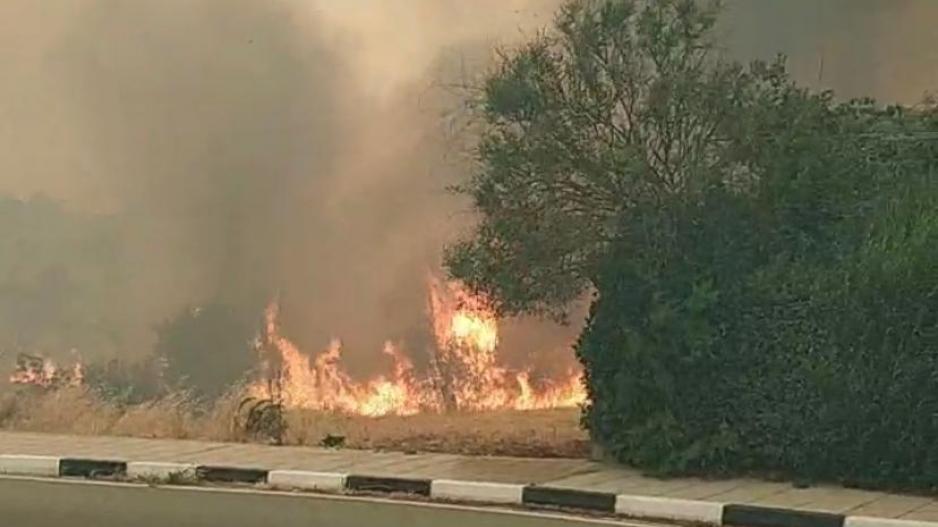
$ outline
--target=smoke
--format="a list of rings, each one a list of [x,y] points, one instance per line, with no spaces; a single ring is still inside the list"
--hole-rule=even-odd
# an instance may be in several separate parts
[[[931,0],[727,0],[727,16],[721,30],[726,42],[735,55],[747,60],[755,58],[768,59],[781,52],[789,56],[789,64],[796,77],[808,86],[820,89],[832,89],[841,97],[848,98],[872,96],[889,103],[916,104],[938,87],[938,49],[935,45],[936,37],[935,22],[938,18],[938,3]]]
[[[547,6],[548,2],[477,2],[419,0],[402,7],[374,0],[358,2],[221,0],[130,2],[119,0],[75,0],[53,4],[11,0],[0,5],[4,27],[0,67],[10,82],[0,83],[2,193],[25,196],[42,191],[75,210],[115,215],[120,226],[119,304],[122,353],[143,353],[152,346],[153,326],[187,306],[219,301],[254,314],[275,295],[280,298],[286,331],[305,349],[320,350],[333,336],[342,338],[351,356],[375,356],[385,339],[407,340],[418,349],[426,336],[426,274],[437,268],[440,248],[465,219],[462,206],[444,191],[461,172],[439,117],[452,101],[442,84],[468,79],[489,54],[492,45],[523,37],[525,25],[542,25],[551,14],[527,6]]]
[[[441,246],[469,223],[465,206],[443,190],[466,171],[441,115],[458,110],[458,100],[440,86],[472,79],[489,64],[492,46],[518,43],[549,23],[560,0],[267,0],[170,0],[131,2],[124,0],[4,0],[0,6],[0,192],[24,197],[41,191],[77,211],[112,216],[119,225],[120,251],[109,298],[121,306],[110,323],[120,327],[119,352],[140,355],[152,347],[153,326],[185,307],[219,300],[251,314],[276,295],[281,299],[285,332],[305,350],[319,350],[333,337],[343,338],[347,353],[361,364],[377,354],[384,339],[401,340],[418,353],[427,338],[425,284],[427,273],[437,268]],[[852,95],[869,94],[904,101],[917,100],[936,80],[938,61],[931,25],[938,7],[928,0],[739,0],[731,3],[725,31],[729,49],[746,58],[788,52],[799,77]],[[525,355],[546,347],[566,348],[575,332],[527,322],[508,336]]]

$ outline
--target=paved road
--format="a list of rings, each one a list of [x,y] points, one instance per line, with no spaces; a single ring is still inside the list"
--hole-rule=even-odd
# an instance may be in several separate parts
[[[593,519],[568,518],[555,515],[535,515],[521,512],[340,497],[330,497],[223,489],[150,487],[137,485],[0,477],[0,524],[21,527],[298,527],[569,527],[640,525]]]

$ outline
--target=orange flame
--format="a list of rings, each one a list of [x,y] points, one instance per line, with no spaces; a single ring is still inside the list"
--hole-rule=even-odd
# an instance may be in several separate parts
[[[391,414],[410,415],[420,412],[420,395],[423,391],[416,385],[411,362],[390,343],[386,343],[384,352],[395,361],[390,377],[380,376],[363,383],[355,382],[341,367],[341,343],[334,339],[328,349],[311,360],[290,341],[280,334],[277,322],[278,308],[274,303],[267,310],[265,331],[260,343],[263,348],[273,350],[278,366],[267,365],[267,370],[276,369],[278,386],[274,387],[270,383],[256,382],[249,389],[253,396],[271,398],[275,389],[286,406],[376,416]]]
[[[8,380],[13,384],[38,386],[45,388],[54,388],[72,386],[80,386],[85,378],[82,366],[80,362],[67,369],[60,368],[54,362],[49,359],[34,355],[20,354],[17,358],[15,370]]]
[[[458,282],[442,282],[430,279],[429,310],[436,346],[431,369],[419,377],[412,363],[400,348],[389,342],[385,344],[384,353],[393,359],[391,373],[360,382],[353,380],[341,365],[341,343],[335,339],[327,350],[312,358],[304,354],[290,341],[279,333],[277,304],[268,307],[264,332],[258,345],[267,355],[267,376],[276,382],[257,381],[248,389],[253,396],[268,398],[278,396],[286,407],[331,411],[369,416],[410,415],[425,411],[438,412],[446,410],[485,411],[506,409],[527,410],[577,406],[587,399],[579,371],[571,371],[563,379],[533,383],[530,370],[513,371],[499,364],[497,352],[499,344],[498,319],[480,298],[473,296]]]

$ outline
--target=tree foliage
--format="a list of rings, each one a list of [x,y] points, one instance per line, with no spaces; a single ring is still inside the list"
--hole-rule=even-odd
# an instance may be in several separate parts
[[[938,428],[931,416],[938,410],[938,365],[932,352],[938,343],[935,260],[938,237],[938,144],[938,121],[933,110],[878,109],[865,103],[831,104],[823,117],[841,123],[841,129],[786,139],[784,133],[774,137],[776,176],[763,178],[751,194],[734,195],[712,190],[702,202],[635,214],[629,224],[651,225],[647,230],[633,229],[614,244],[598,284],[600,294],[577,350],[587,369],[592,403],[584,419],[594,435],[624,462],[652,469],[674,472],[730,473],[764,471],[868,485],[934,487],[938,459],[932,447]],[[832,173],[834,164],[852,169]],[[817,145],[800,151],[796,144]]]
[[[472,238],[450,248],[446,258],[452,273],[493,297],[504,312],[557,313],[596,279],[600,257],[619,231],[623,212],[635,207],[653,206],[676,196],[690,197],[705,187],[735,174],[731,137],[741,131],[739,124],[746,111],[756,74],[719,58],[708,35],[716,20],[717,8],[689,0],[668,0],[660,2],[580,0],[568,3],[557,16],[555,33],[544,34],[522,48],[504,56],[498,69],[486,81],[480,108],[486,126],[478,150],[479,167],[475,176],[459,190],[470,196],[482,220]],[[772,75],[768,69],[757,74]]]
[[[595,293],[590,318],[577,346],[592,401],[583,418],[593,436],[622,461],[653,470],[673,472],[773,472],[875,485],[935,487],[938,398],[938,365],[932,352],[938,343],[935,260],[938,237],[938,113],[933,105],[885,108],[869,100],[838,102],[831,93],[813,93],[792,82],[781,60],[744,67],[722,59],[710,39],[718,10],[693,0],[572,0],[560,11],[554,31],[506,55],[487,81],[480,106],[485,126],[478,152],[478,170],[461,190],[471,198],[480,219],[473,236],[450,248],[446,259],[452,273],[492,298],[503,313],[529,312],[562,315],[564,305],[590,287]]]

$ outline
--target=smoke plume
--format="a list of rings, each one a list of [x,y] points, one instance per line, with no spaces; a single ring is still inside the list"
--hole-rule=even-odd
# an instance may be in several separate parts
[[[411,1],[405,8],[382,2],[212,0],[143,2],[80,0],[51,4],[12,0],[0,6],[0,19],[6,21],[0,66],[7,80],[0,88],[3,117],[0,191],[24,197],[39,192],[63,202],[69,209],[116,216],[120,227],[119,276],[114,276],[110,301],[121,305],[105,323],[120,327],[119,352],[149,349],[153,325],[185,307],[216,301],[257,313],[272,297],[279,296],[287,330],[306,349],[319,350],[333,337],[342,337],[351,356],[378,353],[384,339],[417,340],[426,335],[426,274],[438,267],[439,249],[464,215],[445,189],[458,176],[440,118],[447,105],[444,76],[465,75],[497,43],[521,37],[523,26],[551,13],[524,8],[540,2]]]
[[[114,353],[142,354],[152,347],[153,326],[185,307],[219,301],[253,313],[275,296],[280,298],[286,332],[305,350],[319,350],[333,337],[342,337],[348,354],[362,364],[379,352],[384,339],[400,340],[417,349],[427,339],[425,285],[427,273],[437,268],[441,246],[471,221],[463,205],[443,190],[466,171],[459,148],[450,143],[445,112],[459,112],[458,99],[441,87],[450,82],[470,81],[488,66],[493,45],[509,46],[549,24],[560,0],[270,0],[170,0],[129,2],[120,0],[5,0],[0,6],[0,194],[27,197],[39,192],[63,203],[69,210],[115,218],[120,242],[113,272],[101,287],[110,309],[100,324],[112,328]],[[745,59],[787,52],[800,79],[852,95],[870,94],[911,103],[935,83],[938,62],[933,25],[938,7],[928,0],[740,0],[730,3],[727,23],[722,27],[730,52]],[[516,335],[540,334],[539,340],[517,337],[521,356],[545,347],[564,348],[575,333],[529,322]]]

